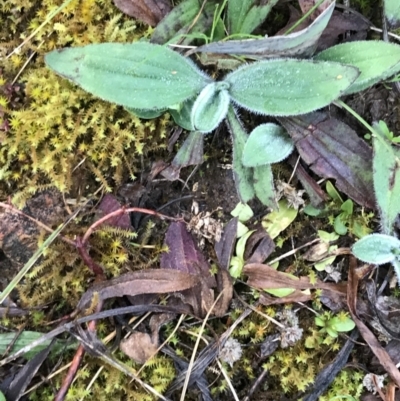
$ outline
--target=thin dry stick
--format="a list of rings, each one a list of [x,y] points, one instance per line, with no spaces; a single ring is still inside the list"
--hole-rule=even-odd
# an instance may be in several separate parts
[[[223,292],[221,292],[215,300],[210,309],[205,317],[201,326],[200,329],[199,335],[196,341],[190,361],[188,366],[186,375],[181,395],[180,401],[185,401],[185,397],[190,378],[194,363],[196,354],[198,349],[202,333],[203,333],[206,323],[211,313],[221,296],[222,296]]]
[[[319,237],[299,247],[280,256],[276,258],[271,261],[268,261],[268,264],[271,265],[289,256],[291,256],[296,253],[300,250],[313,244],[320,241]]]
[[[74,356],[72,363],[69,368],[68,372],[63,381],[61,386],[54,399],[54,401],[63,401],[75,377],[78,370],[83,357],[85,353],[85,349],[83,345],[84,344],[80,344]],[[96,320],[94,320],[89,322],[88,327],[88,332],[95,332],[96,328]],[[104,303],[100,301],[96,308],[96,312],[100,312]]]
[[[217,363],[225,379],[228,384],[228,386],[230,389],[235,400],[236,401],[240,401],[238,396],[228,375],[224,368],[219,360],[217,360]]]
[[[291,180],[292,180],[295,173],[297,169],[297,167],[300,161],[300,156],[298,156],[297,160],[294,167],[291,175],[288,181],[288,184],[290,184]]]

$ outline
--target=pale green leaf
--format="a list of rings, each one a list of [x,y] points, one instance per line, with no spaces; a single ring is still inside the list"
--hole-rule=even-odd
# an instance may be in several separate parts
[[[232,157],[232,167],[236,189],[240,198],[243,203],[246,203],[254,197],[255,193],[252,181],[253,172],[252,169],[243,166],[242,161],[243,150],[248,137],[248,136],[241,124],[232,107],[229,107],[228,113],[226,121],[232,137],[233,156]]]
[[[352,248],[352,253],[359,259],[364,262],[378,265],[394,261],[400,252],[400,240],[392,236],[381,234],[371,234],[362,238],[355,243]]]
[[[257,198],[266,206],[273,210],[279,209],[277,204],[272,172],[271,165],[262,165],[254,168],[253,176],[254,184],[254,188]]]
[[[318,230],[318,236],[322,241],[327,242],[336,241],[339,237],[340,236],[336,233],[329,233],[325,231],[321,230]]]
[[[261,61],[245,65],[226,76],[225,81],[230,83],[230,96],[238,105],[252,112],[276,116],[292,116],[307,113],[326,106],[339,97],[355,80],[360,75],[356,68],[333,62],[318,62],[305,60],[287,59],[275,59]]]
[[[337,45],[321,52],[314,58],[315,60],[334,61],[344,64],[353,66],[359,69],[360,75],[350,87],[345,90],[345,94],[351,94],[361,91],[394,74],[400,71],[400,47],[399,45],[382,41],[354,41]]]
[[[191,113],[191,119],[193,127],[197,130],[204,133],[208,133],[214,130],[221,122],[225,117],[227,113],[230,100],[229,94],[227,90],[227,85],[223,82],[212,82],[203,89],[194,102]]]
[[[325,271],[325,268],[330,265],[335,261],[336,257],[337,256],[331,256],[319,262],[317,262],[314,264],[314,268],[318,271]]]
[[[273,211],[262,218],[262,226],[268,233],[272,239],[276,238],[279,234],[287,228],[295,219],[298,213],[298,210],[289,207],[286,200],[282,200],[278,202],[279,210]]]
[[[238,203],[235,208],[231,211],[231,215],[234,217],[238,217],[239,221],[243,223],[244,223],[252,218],[254,214],[252,210],[249,205],[242,203]]]
[[[289,295],[296,291],[295,289],[287,288],[280,288],[278,289],[264,289],[264,291],[276,297],[281,298]]]
[[[45,55],[45,60],[48,66],[60,75],[70,80],[92,94],[108,101],[131,108],[153,110],[157,110],[178,104],[198,94],[208,83],[212,82],[211,78],[203,73],[188,59],[166,47],[143,42],[138,42],[130,44],[112,43],[93,44],[82,47],[68,48],[53,51]]]
[[[391,27],[399,27],[400,23],[400,4],[399,0],[384,0],[384,10],[385,16]]]
[[[335,331],[340,332],[347,332],[353,330],[355,327],[355,323],[351,318],[347,317],[343,318],[338,318],[340,317],[336,316],[329,320],[330,327],[331,326]]]
[[[335,6],[333,1],[308,27],[299,31],[285,35],[277,35],[258,39],[236,40],[226,40],[218,42],[213,42],[202,46],[196,49],[197,52],[206,52],[210,54],[231,54],[244,55],[252,59],[259,59],[275,57],[309,57],[314,53],[318,40],[325,29],[330,19]],[[246,2],[242,0],[230,0],[228,4],[228,15],[231,7],[235,7],[234,3],[238,3],[243,8]],[[244,33],[243,30],[235,32],[230,31],[228,27],[229,33]],[[235,18],[234,23],[239,24],[239,18]]]
[[[194,102],[195,102],[195,98],[192,98],[187,100],[181,104],[180,108],[176,109],[169,109],[169,112],[177,125],[189,131],[194,131],[194,127],[191,118],[191,114]]]
[[[138,109],[133,108],[125,107],[126,110],[137,117],[141,118],[142,119],[153,119],[158,117],[162,115],[167,109],[154,110]]]
[[[393,225],[400,211],[400,150],[391,144],[387,139],[384,133],[382,133],[379,125],[375,123],[373,126],[376,134],[373,138],[373,178],[375,194],[381,217],[382,233],[392,235]]]
[[[293,150],[294,146],[293,141],[285,129],[278,125],[271,123],[266,123],[258,126],[251,132],[243,151],[243,165],[247,167],[255,167],[267,164],[277,163],[288,157]]]

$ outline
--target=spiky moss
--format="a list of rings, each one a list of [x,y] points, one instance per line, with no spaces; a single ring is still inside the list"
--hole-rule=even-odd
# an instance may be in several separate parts
[[[68,46],[82,46],[90,43],[113,42],[130,42],[146,36],[149,32],[147,27],[138,25],[135,21],[121,15],[111,2],[99,0],[74,0],[47,25],[20,52],[5,61],[2,77],[3,81],[9,82],[33,52],[38,52],[17,81],[25,84],[23,107],[19,110],[7,107],[5,117],[10,127],[1,144],[0,151],[0,181],[6,194],[12,193],[14,202],[20,207],[32,193],[46,185],[52,185],[65,194],[73,187],[74,179],[83,182],[93,175],[107,192],[128,177],[134,178],[135,167],[142,153],[165,148],[165,134],[169,119],[167,115],[157,120],[143,122],[121,108],[93,97],[64,79],[60,78],[44,66],[43,55],[52,49]],[[3,48],[9,53],[18,44],[14,37],[26,36],[40,25],[48,13],[62,4],[63,0],[44,0],[40,3],[26,0],[20,0],[14,5],[20,18],[13,19],[7,4],[0,4],[1,18],[5,21],[7,41]],[[29,28],[25,29],[29,19]]]
[[[155,399],[152,395],[126,376],[124,373],[115,368],[105,365],[97,359],[90,357],[85,357],[82,367],[78,371],[76,378],[65,398],[66,401],[77,401],[83,399],[95,399],[99,401],[115,400],[138,401],[154,401]],[[172,361],[162,356],[158,356],[153,358],[140,374],[140,378],[160,393],[164,393],[175,377],[176,373]],[[60,388],[63,378],[59,375],[50,380],[52,386],[41,386],[30,395],[31,401],[45,401],[54,399],[54,388]],[[129,367],[137,371],[140,367],[128,360],[121,352],[116,352],[116,358]],[[92,380],[96,374],[96,380],[89,386]]]

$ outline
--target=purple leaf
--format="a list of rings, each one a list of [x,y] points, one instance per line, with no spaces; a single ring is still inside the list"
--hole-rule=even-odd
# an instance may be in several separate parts
[[[279,119],[282,124],[288,131],[293,140],[301,157],[309,166],[313,172],[325,178],[336,178],[336,187],[362,206],[374,209],[376,205],[373,190],[372,167],[372,150],[365,141],[358,137],[355,131],[339,120],[329,117],[327,113],[315,112],[303,116]]]
[[[97,210],[97,214],[98,218],[102,218],[104,216],[121,208],[122,206],[115,196],[110,194],[106,194],[103,198],[99,205]],[[122,215],[110,218],[104,224],[109,226],[116,227],[129,230],[132,229],[130,218],[128,214],[122,214]]]
[[[185,223],[180,222],[174,222],[169,227],[165,239],[165,243],[168,247],[169,251],[162,254],[160,260],[160,267],[163,269],[170,269],[177,270],[194,275],[201,275],[212,286],[216,285],[214,277],[210,274],[210,266],[206,259],[197,246],[191,234],[187,232]]]

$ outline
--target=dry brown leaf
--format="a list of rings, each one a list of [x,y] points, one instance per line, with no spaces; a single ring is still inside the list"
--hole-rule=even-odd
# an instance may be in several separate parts
[[[120,347],[121,351],[125,353],[129,357],[139,364],[143,364],[149,359],[156,354],[158,347],[158,342],[153,342],[152,338],[149,334],[141,332],[133,332],[127,339],[123,339],[120,343]]]
[[[396,384],[396,385],[400,387],[400,373],[387,352],[380,344],[376,338],[366,325],[358,318],[357,311],[357,293],[359,281],[362,277],[358,268],[357,270],[357,261],[354,256],[350,256],[347,298],[348,307],[353,320],[356,324],[359,331],[364,339],[368,344],[372,351],[378,359],[380,363]],[[363,272],[365,272],[365,268],[363,268]]]
[[[197,276],[178,271],[163,269],[148,269],[140,271],[125,274],[113,279],[95,284],[87,291],[83,295],[78,305],[78,310],[84,310],[90,305],[93,298],[100,302],[110,298],[126,296],[132,296],[140,294],[166,294],[189,289],[199,284],[199,277]]]
[[[248,276],[247,284],[253,287],[261,289],[269,289],[292,288],[299,290],[310,289],[326,289],[334,292],[338,292],[342,294],[346,294],[346,288],[347,284],[346,282],[338,283],[328,283],[317,279],[315,283],[311,283],[309,277],[302,277],[298,278],[276,270],[269,265],[254,263],[252,264],[247,264],[244,268],[244,274]]]

